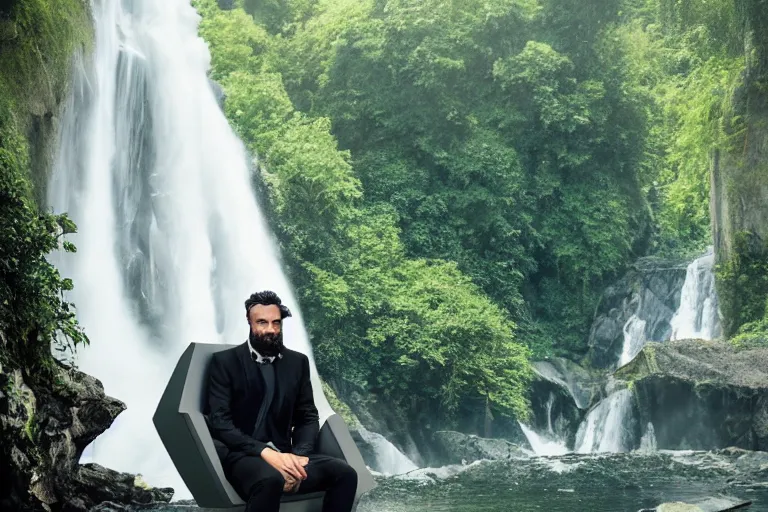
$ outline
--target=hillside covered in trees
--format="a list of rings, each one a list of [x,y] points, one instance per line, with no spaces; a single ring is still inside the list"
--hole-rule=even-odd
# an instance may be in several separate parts
[[[761,1],[591,0],[394,1],[322,0],[223,1],[195,0],[203,19],[200,30],[212,53],[212,77],[223,87],[225,112],[254,157],[254,179],[307,316],[320,371],[340,386],[354,386],[389,398],[409,412],[409,417],[455,422],[463,408],[487,407],[524,417],[528,359],[560,354],[578,361],[586,354],[587,334],[602,291],[642,255],[689,259],[713,243],[709,179],[715,154],[741,158],[753,138],[759,149],[766,119],[753,106],[765,101],[765,31],[768,9]],[[729,334],[763,340],[768,283],[764,241],[745,247],[746,225],[727,234],[742,249],[724,253],[719,243],[721,296]],[[735,166],[759,188],[768,182],[765,160]]]

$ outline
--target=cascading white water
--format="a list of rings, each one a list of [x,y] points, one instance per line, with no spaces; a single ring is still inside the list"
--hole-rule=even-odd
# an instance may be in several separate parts
[[[565,441],[559,438],[554,429],[553,424],[552,412],[555,400],[555,395],[551,392],[546,403],[547,423],[547,432],[539,434],[530,426],[518,421],[519,425],[535,455],[542,456],[562,455],[568,453],[568,450]]]
[[[641,436],[639,451],[648,453],[657,451],[657,441],[655,435],[655,430],[652,423],[648,421],[645,433]]]
[[[687,266],[686,275],[681,291],[680,305],[670,321],[671,333],[670,340],[690,338],[713,339],[721,335],[714,275],[714,255],[711,246],[704,255],[696,259]],[[630,392],[623,390],[610,395],[593,408],[580,426],[577,435],[577,452],[608,451],[623,451],[628,448],[620,443],[621,433],[628,421],[631,410]],[[640,351],[647,341],[645,333],[647,323],[635,313],[629,318],[624,327],[624,343],[618,366],[623,366],[632,360]],[[641,442],[641,448],[646,450],[655,449],[656,443],[653,427],[650,423]],[[642,309],[638,305],[637,312]]]
[[[579,427],[576,437],[576,453],[605,452],[622,452],[628,449],[626,441],[628,436],[624,429],[631,411],[631,391],[627,389],[622,389],[611,394],[592,409]]]
[[[637,314],[633,314],[627,321],[623,327],[623,336],[624,338],[622,352],[619,361],[618,366],[623,366],[633,359],[640,351],[647,341],[645,333],[646,321],[638,317]]]
[[[369,431],[360,425],[357,430],[363,440],[373,448],[375,456],[376,467],[371,468],[376,471],[385,475],[400,475],[418,469],[418,466],[415,464],[395,446],[379,433]]]
[[[689,264],[686,271],[686,277],[681,293],[680,305],[670,323],[672,329],[671,340],[698,338],[708,340],[715,339],[721,335],[717,296],[715,288],[714,261],[713,247],[709,247],[706,253]]]
[[[569,453],[569,451],[564,441],[556,439],[551,439],[537,433],[530,427],[521,422],[518,422],[535,455],[540,456],[550,456],[563,455]]]
[[[285,324],[285,345],[311,356],[312,352],[295,297],[283,273],[274,244],[252,192],[246,152],[220,110],[208,80],[209,52],[197,33],[198,16],[187,0],[93,0],[96,37],[93,60],[83,59],[62,125],[61,144],[50,189],[50,203],[56,211],[67,211],[79,226],[79,233],[68,238],[78,246],[77,254],[55,255],[63,274],[73,278],[76,287],[69,297],[76,303],[78,316],[92,343],[77,355],[80,368],[102,380],[107,393],[126,402],[127,408],[91,450],[94,461],[118,470],[141,473],[151,485],[175,487],[177,499],[189,496],[152,426],[151,416],[177,359],[191,341],[239,344],[248,336],[243,301],[254,291],[272,288],[295,313]],[[325,398],[312,361],[314,396],[322,421],[333,413]]]

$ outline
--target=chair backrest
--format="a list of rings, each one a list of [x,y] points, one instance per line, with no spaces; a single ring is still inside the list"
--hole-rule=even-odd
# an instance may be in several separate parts
[[[231,345],[191,343],[180,358],[153,417],[153,422],[177,470],[199,506],[213,508],[228,508],[244,505],[243,501],[227,480],[217,454],[204,417],[202,413],[207,387],[209,362],[213,353],[233,347]]]

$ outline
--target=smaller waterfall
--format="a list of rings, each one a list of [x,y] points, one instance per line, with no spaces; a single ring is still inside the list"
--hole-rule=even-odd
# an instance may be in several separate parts
[[[383,436],[378,433],[369,431],[360,425],[357,429],[362,439],[374,449],[376,466],[371,469],[388,476],[402,474],[418,469],[418,466],[414,463],[396,447]]]
[[[657,451],[657,443],[655,435],[655,430],[652,423],[650,421],[647,425],[645,432],[641,438],[639,452],[653,452]]]
[[[646,321],[638,317],[637,314],[633,314],[627,321],[623,328],[624,340],[622,352],[619,361],[618,366],[623,366],[632,360],[641,350],[647,341],[645,333],[646,325]],[[640,310],[640,306],[638,306],[638,311]]]
[[[552,408],[554,404],[555,398],[553,393],[550,393],[546,406],[547,414],[548,431],[550,435],[554,435],[554,431],[552,421]]]
[[[680,292],[680,303],[676,311],[669,321],[668,340],[699,338],[709,340],[721,336],[714,272],[714,255],[711,246],[705,254],[691,262],[687,267],[685,279]],[[617,452],[628,450],[628,436],[624,435],[631,418],[631,392],[625,389],[611,394],[591,410],[577,432],[576,451],[581,453],[610,451]],[[654,307],[654,302],[648,300],[648,295],[640,295],[636,310],[625,323],[623,329],[624,341],[621,355],[618,361],[618,367],[628,364],[641,350],[648,340],[648,332],[656,332],[653,325],[646,321]],[[641,450],[656,450],[655,428],[649,423],[641,440]]]
[[[711,246],[704,255],[691,262],[687,268],[685,281],[681,293],[680,305],[670,322],[672,330],[671,340],[698,338],[708,340],[715,339],[721,335],[721,330],[718,311],[718,302],[715,288],[714,263],[714,254]]]
[[[518,422],[530,445],[536,456],[546,456],[563,455],[570,452],[569,451],[564,441],[549,438],[538,434],[530,427],[520,422]]]
[[[622,389],[611,394],[596,405],[589,413],[578,429],[575,446],[577,453],[604,452],[622,452],[628,450],[627,444],[626,426],[631,413],[631,391],[627,389]]]

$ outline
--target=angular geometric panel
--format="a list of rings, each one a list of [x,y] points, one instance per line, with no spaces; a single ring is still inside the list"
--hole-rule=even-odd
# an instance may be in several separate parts
[[[213,353],[230,348],[232,345],[191,343],[180,358],[156,409],[152,421],[177,470],[197,503],[201,507],[240,512],[244,509],[244,502],[227,480],[217,454],[204,417],[202,413],[207,387],[209,362]],[[357,500],[364,493],[374,488],[376,484],[367,468],[342,418],[333,413],[321,427],[317,443],[317,452],[345,459],[358,473]],[[302,495],[287,495],[282,499],[281,512],[320,512],[324,492]]]

